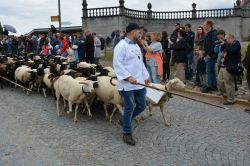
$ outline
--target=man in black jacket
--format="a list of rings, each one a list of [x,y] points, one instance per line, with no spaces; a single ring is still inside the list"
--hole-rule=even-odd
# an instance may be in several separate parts
[[[170,39],[174,44],[176,41],[178,36],[178,32],[180,29],[180,23],[175,23],[174,27],[175,27],[173,32],[170,37]]]
[[[207,86],[202,88],[201,91],[204,93],[206,93],[212,90],[217,90],[216,72],[215,65],[217,57],[215,57],[214,53],[215,41],[219,40],[218,39],[217,36],[217,32],[214,28],[213,30],[213,22],[209,20],[207,20],[204,24],[204,28],[207,32],[207,33],[204,40],[204,48],[205,54],[206,70],[208,79]]]
[[[186,38],[185,38],[188,45],[187,54],[188,62],[187,60],[185,72],[186,74],[186,79],[188,80],[192,79],[193,73],[193,56],[194,44],[195,34],[191,29],[191,24],[187,23],[189,24],[185,24],[185,29],[187,36],[186,34]]]
[[[85,34],[86,37],[86,41],[84,43],[86,51],[86,62],[89,63],[93,64],[94,62],[94,50],[95,52],[94,45],[94,40],[92,35],[90,31],[86,31]]]
[[[218,85],[219,89],[224,97],[228,99],[222,104],[227,105],[234,104],[235,102],[235,77],[233,72],[232,74],[230,70],[229,69],[230,67],[235,66],[240,62],[241,58],[241,46],[239,41],[235,40],[234,35],[230,34],[227,34],[225,38],[226,39],[226,43],[222,45],[221,49],[224,53],[221,58],[220,63],[220,69],[218,77]]]

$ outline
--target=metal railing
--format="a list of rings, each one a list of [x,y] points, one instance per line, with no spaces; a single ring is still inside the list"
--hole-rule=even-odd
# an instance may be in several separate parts
[[[237,16],[246,17],[250,17],[250,9],[233,8],[219,9],[199,10],[182,11],[164,12],[155,12],[150,10],[146,11],[135,10],[126,8],[124,7],[117,7],[93,8],[90,8],[82,11],[86,13],[85,14],[84,17],[88,18],[101,17],[122,16],[130,17],[131,18],[144,19],[163,20],[184,19],[205,18],[213,18],[232,17]]]

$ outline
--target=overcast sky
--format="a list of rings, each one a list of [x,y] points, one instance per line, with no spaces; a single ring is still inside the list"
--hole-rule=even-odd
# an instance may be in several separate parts
[[[50,23],[50,16],[58,15],[58,0],[1,0],[0,5],[0,21],[2,25],[5,24],[13,25],[17,30],[19,35],[27,33],[36,28],[46,28],[53,24],[58,27],[58,23]],[[133,9],[142,10],[147,10],[147,3],[151,2],[153,11],[167,11],[190,10],[192,9],[191,4],[195,1],[198,10],[206,9],[225,8],[231,8],[236,0],[125,0],[125,7]],[[61,9],[62,21],[68,21],[73,23],[69,26],[81,26],[82,8],[82,0],[61,0]],[[88,6],[89,8],[119,6],[119,0],[87,0]]]

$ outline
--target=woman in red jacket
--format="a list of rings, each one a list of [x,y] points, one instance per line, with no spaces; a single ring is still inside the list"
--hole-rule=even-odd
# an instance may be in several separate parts
[[[62,38],[61,36],[62,46],[60,53],[62,55],[60,56],[67,57],[68,55],[67,49],[69,48],[69,43],[66,37],[67,36],[63,36]]]

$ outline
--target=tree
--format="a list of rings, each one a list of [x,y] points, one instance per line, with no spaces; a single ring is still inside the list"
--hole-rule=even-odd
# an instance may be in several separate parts
[[[0,38],[1,38],[3,33],[3,29],[0,21]]]

